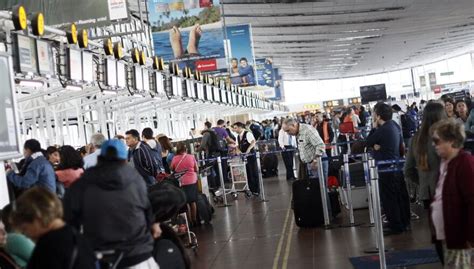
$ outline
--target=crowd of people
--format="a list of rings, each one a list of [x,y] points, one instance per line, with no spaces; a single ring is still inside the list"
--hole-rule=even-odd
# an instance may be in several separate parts
[[[158,268],[167,264],[180,265],[166,268],[189,268],[190,264],[183,246],[172,229],[165,223],[185,207],[191,227],[199,224],[197,205],[199,164],[186,143],[179,142],[172,146],[172,139],[163,134],[154,136],[152,128],[144,128],[141,133],[133,129],[108,141],[100,132],[92,136],[87,146],[77,149],[67,145],[43,149],[37,140],[31,139],[24,143],[24,159],[7,169],[7,179],[14,202],[1,210],[0,235],[0,268],[95,268],[99,264],[119,259],[119,268]],[[447,96],[440,99],[424,102],[419,106],[414,103],[403,111],[400,106],[380,103],[367,110],[364,106],[335,109],[329,114],[321,112],[309,113],[297,117],[275,118],[261,122],[253,121],[231,123],[220,119],[214,124],[205,122],[200,141],[194,150],[204,154],[205,158],[225,157],[233,153],[245,154],[248,183],[251,192],[256,196],[260,195],[259,173],[255,154],[260,140],[272,140],[281,149],[287,180],[307,178],[307,167],[318,170],[318,158],[346,153],[350,145],[348,140],[358,140],[369,150],[376,161],[399,159],[407,155],[403,170],[379,174],[380,196],[386,220],[385,235],[399,234],[410,230],[410,199],[407,184],[417,185],[419,198],[429,212],[435,244],[443,262],[456,268],[474,261],[470,249],[474,243],[474,234],[470,228],[474,223],[474,158],[463,148],[470,149],[465,137],[471,137],[474,130],[474,110],[470,101],[462,100],[455,102]],[[209,178],[210,188],[220,188],[218,163],[214,163]],[[184,174],[177,186],[162,179],[172,172]],[[293,170],[295,149],[299,151],[300,169],[297,177]],[[228,182],[228,164],[222,161],[223,179]],[[336,150],[335,141],[345,141],[340,150]],[[98,260],[96,253],[109,253],[102,260]],[[170,254],[169,247],[176,250]]]

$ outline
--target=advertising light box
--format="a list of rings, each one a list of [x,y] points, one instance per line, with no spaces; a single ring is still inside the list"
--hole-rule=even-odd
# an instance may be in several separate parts
[[[93,55],[90,53],[83,52],[82,55],[83,78],[83,81],[88,82],[86,83],[91,83],[95,81],[94,78],[94,74]]]
[[[106,85],[110,87],[117,87],[117,68],[116,61],[112,59],[106,59]]]
[[[49,42],[48,41],[40,40],[36,40],[38,70],[40,75],[48,77],[54,77],[55,75],[55,69],[53,57],[52,48]]]
[[[38,73],[37,66],[36,44],[34,38],[18,34],[16,37],[16,51],[17,57],[15,57],[16,61],[16,66],[17,72],[22,73],[29,73],[36,74]]]
[[[127,87],[127,80],[128,74],[127,72],[125,63],[118,61],[116,66],[117,68],[117,85],[118,87],[123,89]]]
[[[81,81],[83,77],[82,74],[82,55],[80,50],[69,48],[68,51],[68,69],[69,79],[75,81]]]

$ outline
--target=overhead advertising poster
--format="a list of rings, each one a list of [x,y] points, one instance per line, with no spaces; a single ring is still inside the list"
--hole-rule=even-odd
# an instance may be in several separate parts
[[[274,86],[275,95],[271,100],[277,101],[281,101],[282,99],[283,88],[282,77],[279,72],[279,69],[275,67],[273,71],[275,79]]]
[[[178,63],[180,68],[188,67],[204,72],[226,72],[227,65],[225,56],[223,26],[221,18],[220,6],[218,0],[148,0],[149,14],[149,18],[152,28],[155,54],[163,58],[165,62],[169,62]]]
[[[420,87],[426,87],[426,78],[425,76],[421,76],[419,77],[420,81]]]
[[[241,25],[226,26],[228,57],[230,60],[230,79],[232,84],[244,87],[247,86],[252,86],[256,85],[254,53],[253,53],[251,28],[249,24]]]
[[[128,19],[128,12],[126,0],[83,0],[79,1],[75,0],[4,0],[0,2],[0,10],[8,10],[18,4],[22,4],[29,13],[37,12],[41,11],[44,15],[45,23],[47,25],[58,27],[65,26],[75,22],[80,28],[96,26],[102,26],[109,25],[111,21]]]
[[[436,73],[433,72],[428,74],[429,76],[429,80],[430,86],[436,85],[437,82],[436,77]]]
[[[268,58],[259,58],[255,60],[256,62],[257,84],[261,86],[275,87],[274,86],[274,72],[272,61],[272,59]]]

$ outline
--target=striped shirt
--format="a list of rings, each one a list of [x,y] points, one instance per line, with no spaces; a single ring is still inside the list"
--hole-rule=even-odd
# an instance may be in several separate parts
[[[296,135],[297,140],[297,144],[299,149],[300,159],[305,163],[309,163],[316,159],[317,157],[322,156],[325,152],[325,145],[318,132],[315,128],[307,124],[303,124],[299,123],[299,132],[297,136]]]

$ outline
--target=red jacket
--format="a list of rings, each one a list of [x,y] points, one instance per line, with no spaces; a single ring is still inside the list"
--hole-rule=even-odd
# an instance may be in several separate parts
[[[442,193],[443,205],[443,215],[445,230],[447,249],[467,249],[467,242],[474,243],[474,157],[467,152],[461,150],[457,157],[451,160],[448,165],[448,170],[444,184]]]

